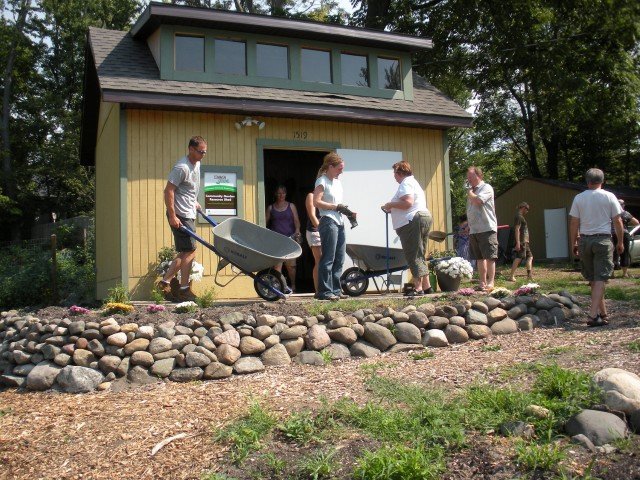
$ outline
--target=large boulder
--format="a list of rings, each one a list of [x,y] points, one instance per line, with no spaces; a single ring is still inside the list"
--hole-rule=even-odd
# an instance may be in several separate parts
[[[99,371],[89,368],[77,366],[65,366],[59,373],[56,380],[58,384],[64,392],[71,393],[85,393],[95,390],[99,384],[103,381],[104,377]]]
[[[352,357],[362,357],[369,358],[380,354],[381,352],[378,348],[363,340],[357,340],[350,348],[350,353]]]
[[[592,410],[584,410],[569,419],[564,428],[570,436],[583,434],[592,441],[594,445],[599,446],[611,443],[620,439],[624,439],[627,435],[628,431],[626,423],[617,416],[611,413],[607,412]]]
[[[41,391],[49,389],[52,387],[61,370],[61,367],[48,361],[45,361],[40,363],[30,371],[27,377],[26,385],[27,389]]]
[[[374,323],[369,322],[364,325],[364,338],[379,350],[383,351],[398,342],[389,329]]]
[[[518,330],[518,325],[515,321],[510,318],[505,318],[505,319],[495,323],[491,326],[491,330],[494,335],[499,335],[516,333]]]
[[[264,371],[265,367],[261,360],[259,358],[252,356],[247,356],[239,359],[233,366],[233,370],[238,374],[247,374],[259,372]]]
[[[279,343],[278,343],[262,353],[261,358],[264,365],[268,366],[272,366],[287,365],[291,363],[291,359],[285,346]]]
[[[450,344],[463,343],[467,342],[469,340],[469,336],[466,331],[462,328],[454,325],[449,325],[445,328],[444,332],[447,339]]]
[[[449,342],[443,330],[436,329],[425,331],[422,341],[422,345],[432,347],[444,347],[449,345]]]
[[[313,325],[308,331],[305,337],[305,342],[307,349],[317,351],[321,350],[330,344],[331,340],[325,328],[319,325]]]
[[[397,341],[399,342],[411,344],[418,344],[422,341],[420,329],[413,324],[406,322],[395,324],[396,332],[395,332]]]

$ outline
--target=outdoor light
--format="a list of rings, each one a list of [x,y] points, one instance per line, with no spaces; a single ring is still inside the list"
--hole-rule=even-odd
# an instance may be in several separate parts
[[[243,120],[235,123],[235,126],[237,130],[241,130],[243,127],[248,126],[257,126],[260,130],[264,129],[265,125],[265,122],[254,119],[249,116]]]

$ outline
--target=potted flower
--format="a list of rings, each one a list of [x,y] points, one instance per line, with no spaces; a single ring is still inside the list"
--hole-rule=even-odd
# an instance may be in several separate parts
[[[471,278],[473,273],[473,269],[470,263],[462,257],[453,257],[451,258],[438,259],[432,260],[432,264],[435,271],[439,287],[440,287],[441,291],[458,291],[462,278]]]
[[[171,247],[163,247],[158,254],[158,264],[156,268],[156,271],[160,277],[164,277],[168,269],[177,253],[175,249]],[[204,271],[204,266],[194,260],[191,269],[189,279],[189,284],[194,281],[198,281],[202,280]],[[180,270],[175,277],[180,281]]]

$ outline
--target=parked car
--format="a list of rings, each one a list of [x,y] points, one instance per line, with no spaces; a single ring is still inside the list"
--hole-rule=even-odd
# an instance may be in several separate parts
[[[629,249],[630,249],[630,260],[632,265],[640,263],[640,225],[639,225],[632,228],[629,232],[632,238]]]

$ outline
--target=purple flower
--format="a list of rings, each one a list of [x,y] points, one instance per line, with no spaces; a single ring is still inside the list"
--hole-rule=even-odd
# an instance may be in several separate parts
[[[147,312],[150,313],[156,313],[161,312],[166,310],[166,307],[163,305],[156,304],[152,304],[147,306]]]
[[[89,309],[75,305],[74,305],[69,308],[69,312],[71,315],[75,315],[88,314],[92,311]]]
[[[466,296],[470,296],[476,293],[474,289],[472,288],[462,288],[457,291],[456,294]]]

